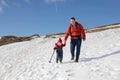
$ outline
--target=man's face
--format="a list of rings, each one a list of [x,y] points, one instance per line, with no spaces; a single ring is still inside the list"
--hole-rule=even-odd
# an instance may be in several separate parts
[[[70,20],[70,24],[75,25],[75,21],[76,20],[72,19]]]

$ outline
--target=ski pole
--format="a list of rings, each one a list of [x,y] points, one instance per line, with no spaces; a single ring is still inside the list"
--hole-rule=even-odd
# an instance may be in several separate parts
[[[52,59],[52,58],[54,54],[55,50],[54,50],[52,55],[49,61],[50,64]]]

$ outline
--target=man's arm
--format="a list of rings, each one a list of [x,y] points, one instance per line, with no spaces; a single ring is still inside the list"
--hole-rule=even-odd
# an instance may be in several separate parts
[[[71,31],[70,26],[69,26],[66,32],[64,39],[64,44],[66,44],[67,39],[70,34]]]
[[[84,29],[82,25],[80,23],[81,32],[81,36],[84,42],[86,39],[86,34]]]

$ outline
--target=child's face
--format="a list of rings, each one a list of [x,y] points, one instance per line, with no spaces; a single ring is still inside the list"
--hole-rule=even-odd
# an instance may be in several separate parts
[[[60,46],[63,44],[59,42],[57,44]]]

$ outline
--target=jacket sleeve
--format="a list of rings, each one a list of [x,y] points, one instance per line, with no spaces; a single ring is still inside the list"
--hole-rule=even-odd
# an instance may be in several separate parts
[[[64,39],[66,41],[71,32],[70,26],[69,26],[66,32]]]
[[[84,40],[86,40],[86,34],[84,29],[82,25],[80,23],[81,31],[81,38]]]
[[[62,44],[62,47],[65,47],[66,45],[67,44]]]
[[[56,44],[55,42],[54,50],[58,48],[57,42]]]

